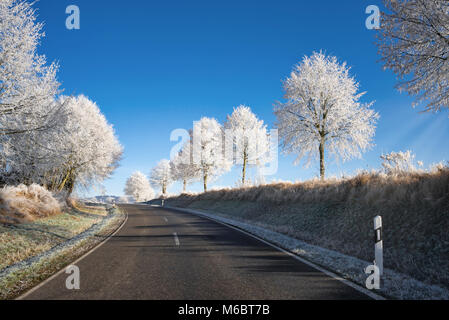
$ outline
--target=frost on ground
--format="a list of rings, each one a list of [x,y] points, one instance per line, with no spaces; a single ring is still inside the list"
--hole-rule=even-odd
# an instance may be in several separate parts
[[[411,170],[409,166],[400,166],[398,170],[391,170],[391,166],[384,167],[386,172],[362,172],[353,177],[335,178],[322,181],[316,180],[294,183],[280,183],[250,187],[213,191],[196,195],[185,194],[167,199],[165,203],[169,206],[216,212],[229,218],[259,226],[312,245],[331,250],[365,261],[373,261],[373,218],[379,215],[383,218],[384,258],[384,267],[431,286],[435,285],[449,290],[449,257],[447,249],[449,241],[449,168],[443,164],[437,164],[427,171],[421,169]],[[388,161],[396,159],[397,155],[391,154],[386,156]]]
[[[116,209],[111,208],[106,211],[99,208],[82,207],[83,212],[76,210],[53,217],[26,224],[12,226],[0,225],[0,255],[1,259],[0,268],[0,300],[13,298],[46,279],[97,245],[122,224],[126,215]]]
[[[250,223],[246,221],[238,221],[230,218],[223,214],[217,213],[208,213],[201,210],[194,210],[182,208],[175,208],[175,209],[207,217],[239,228],[290,251],[320,266],[330,270],[340,275],[344,278],[352,281],[364,287],[367,276],[364,272],[365,268],[373,263],[317,246],[308,244],[302,241],[268,229],[266,225]],[[449,299],[449,290],[438,286],[426,284],[411,277],[386,268],[384,272],[381,289],[374,292],[389,298],[398,299],[414,300],[434,299],[445,300]]]

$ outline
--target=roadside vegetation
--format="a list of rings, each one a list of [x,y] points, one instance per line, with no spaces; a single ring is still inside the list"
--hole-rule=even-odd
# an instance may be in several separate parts
[[[24,292],[66,266],[97,245],[118,228],[124,221],[125,215],[117,209],[109,208],[102,206],[88,206],[78,202],[73,202],[74,208],[66,207],[63,213],[34,221],[15,225],[0,224],[0,277],[0,299],[11,299]]]
[[[43,218],[59,214],[62,212],[62,204],[54,197],[52,193],[38,185],[34,184],[30,186],[22,185],[15,187],[5,187],[0,190],[0,223],[16,224],[18,223],[31,222],[39,218]]]
[[[48,63],[46,57],[38,51],[39,45],[44,36],[43,24],[38,22],[34,3],[22,0],[1,0],[0,6],[0,299],[13,297],[50,276],[104,239],[101,235],[106,235],[116,229],[123,220],[124,215],[117,211],[85,206],[71,199],[73,192],[78,188],[88,189],[110,177],[118,166],[123,150],[112,126],[107,120],[96,103],[84,95],[64,96],[57,74],[59,67],[56,63]]]
[[[398,170],[375,172],[363,172],[353,177],[338,179],[315,180],[297,183],[281,183],[251,187],[218,190],[196,195],[185,194],[167,199],[166,203],[170,206],[204,210],[222,215],[229,218],[251,223],[293,237],[311,244],[333,250],[368,261],[373,261],[373,218],[378,215],[382,215],[384,228],[385,267],[411,276],[416,279],[429,284],[442,285],[449,289],[449,256],[448,252],[449,236],[449,167],[439,163],[427,171],[417,169],[411,172]]]
[[[0,262],[0,271],[13,264],[46,251],[68,240],[85,231],[94,224],[100,222],[107,214],[106,209],[98,210],[93,213],[89,212],[78,204],[78,209],[72,209],[66,208],[65,212],[55,216],[41,219],[31,222],[18,225],[0,225],[0,255],[2,259]]]

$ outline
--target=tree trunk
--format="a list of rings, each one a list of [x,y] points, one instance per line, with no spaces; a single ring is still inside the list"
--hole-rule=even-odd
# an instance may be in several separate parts
[[[58,186],[57,190],[60,192],[64,190],[64,189],[67,191],[66,198],[69,198],[73,192],[76,182],[76,176],[73,169],[70,169],[67,173],[60,185]]]
[[[58,191],[61,192],[64,188],[71,175],[72,170],[70,168],[67,173],[60,185],[58,187]]]
[[[245,150],[243,157],[243,161],[242,178],[242,186],[245,186],[246,178],[246,171],[247,161],[248,155],[247,157],[247,153]]]
[[[326,139],[322,138],[320,144],[319,150],[320,156],[320,174],[321,180],[324,180],[325,178],[325,162],[324,158],[325,150],[325,140]]]
[[[166,190],[167,188],[166,184],[163,184],[162,187],[162,194],[165,195],[166,195]]]
[[[203,178],[204,188],[204,192],[207,192],[207,183],[208,175],[206,174],[204,174]]]
[[[183,181],[183,193],[186,193],[187,187],[187,181],[185,178]]]
[[[67,187],[68,192],[67,194],[67,198],[69,198],[73,192],[75,185],[75,179],[72,177],[69,182],[68,186]]]

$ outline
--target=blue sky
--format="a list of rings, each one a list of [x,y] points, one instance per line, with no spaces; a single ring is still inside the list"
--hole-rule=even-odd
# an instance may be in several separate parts
[[[237,105],[246,104],[272,128],[274,123],[273,104],[283,98],[282,82],[303,57],[321,49],[349,64],[363,91],[367,91],[364,101],[376,101],[374,108],[380,115],[375,141],[376,146],[359,159],[343,163],[328,162],[328,174],[352,173],[357,169],[376,168],[380,166],[379,155],[385,152],[412,150],[426,165],[449,159],[447,138],[449,134],[448,113],[423,114],[411,107],[412,98],[395,90],[396,77],[390,72],[382,69],[374,42],[374,31],[365,29],[366,7],[371,4],[382,5],[380,0],[316,1],[210,1],[172,1],[40,0],[36,5],[40,21],[45,23],[46,36],[40,49],[51,61],[56,60],[60,65],[59,77],[66,94],[84,94],[96,101],[107,118],[114,126],[125,151],[121,165],[112,178],[104,183],[108,194],[121,195],[127,177],[137,170],[147,173],[161,158],[168,158],[174,142],[170,142],[170,133],[177,128],[191,129],[192,122],[204,116],[214,117],[222,123]],[[278,174],[267,179],[304,180],[318,176],[318,163],[307,168],[293,165],[294,156],[280,155]],[[65,28],[66,6],[76,4],[81,10],[81,30],[69,30]],[[241,170],[237,168],[215,182],[219,186],[235,185]],[[168,190],[176,193],[181,187],[176,184]],[[200,184],[195,184],[190,188],[198,192],[201,188]]]

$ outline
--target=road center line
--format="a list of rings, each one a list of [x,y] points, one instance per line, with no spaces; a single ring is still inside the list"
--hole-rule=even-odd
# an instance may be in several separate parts
[[[180,243],[177,233],[173,233],[176,246],[180,246]]]

